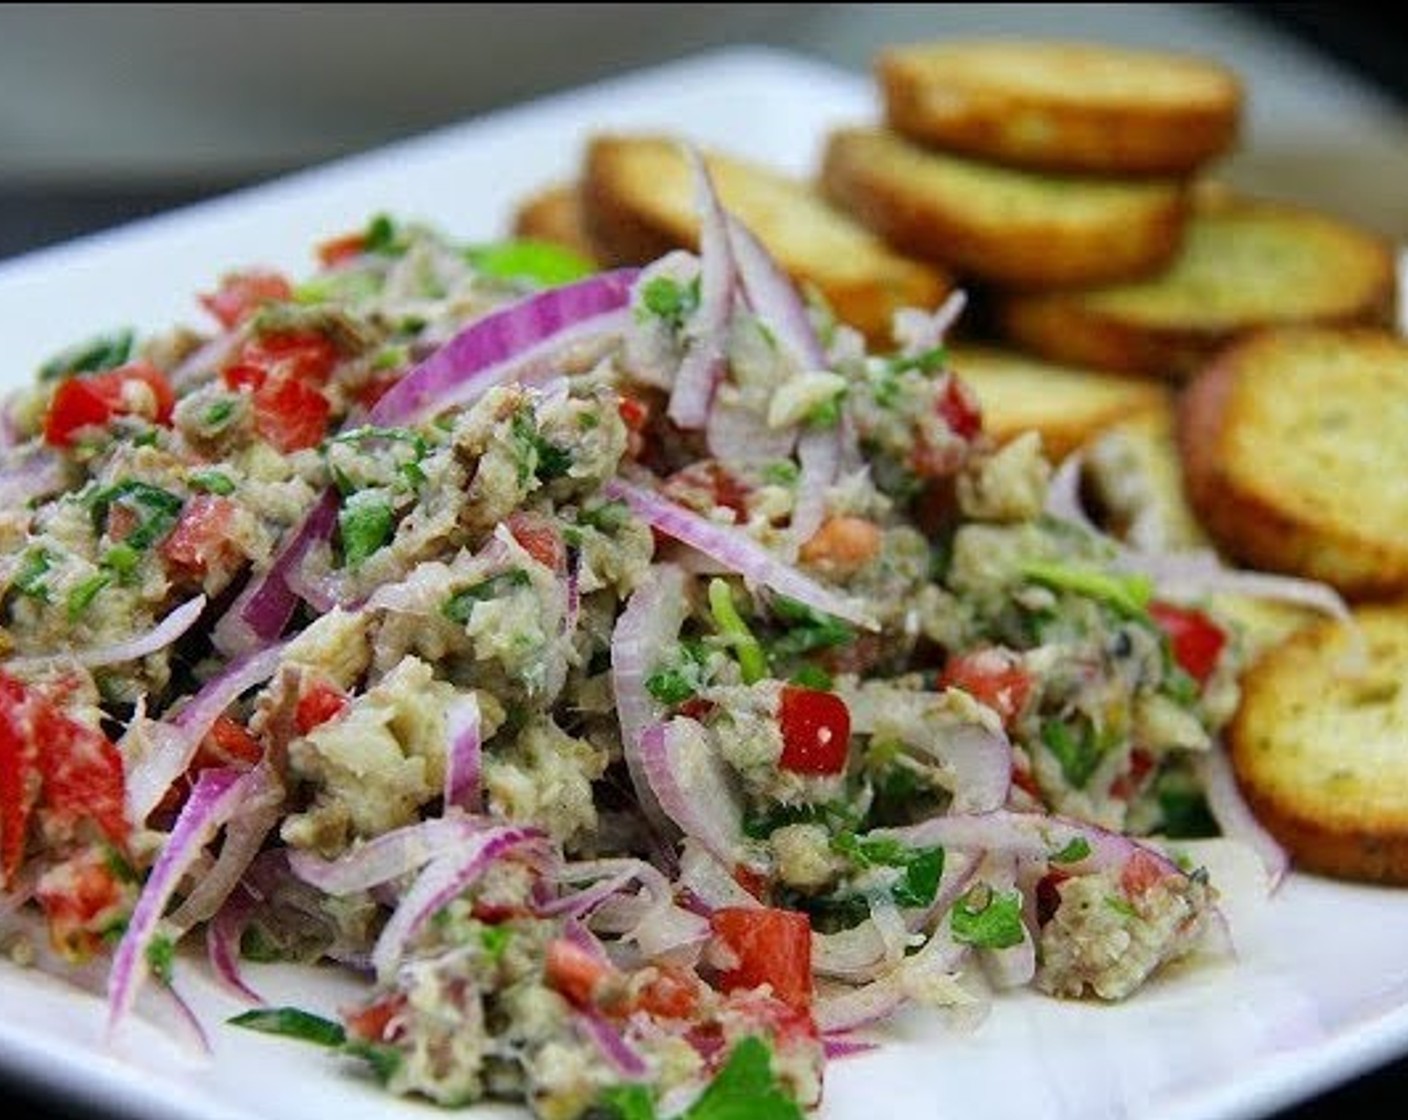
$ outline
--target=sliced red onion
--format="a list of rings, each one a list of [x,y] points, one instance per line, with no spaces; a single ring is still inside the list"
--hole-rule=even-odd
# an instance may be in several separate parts
[[[503,826],[477,832],[456,850],[443,854],[426,866],[385,925],[373,949],[372,962],[376,975],[381,982],[389,981],[409,942],[432,916],[469,887],[497,862],[526,849],[543,849],[545,834],[535,827]]]
[[[1010,742],[1000,729],[991,729],[975,723],[957,725],[945,736],[925,739],[919,747],[953,776],[953,798],[951,810],[956,813],[982,813],[1001,808],[1006,802],[1011,788],[1012,752]]]
[[[446,809],[457,808],[471,814],[479,809],[481,798],[481,715],[476,693],[472,691],[459,696],[446,713],[447,732],[446,771],[444,801]]]
[[[1269,889],[1274,892],[1291,866],[1289,853],[1259,822],[1243,798],[1234,774],[1221,746],[1215,744],[1211,750],[1197,756],[1195,761],[1206,795],[1210,813],[1226,838],[1247,844],[1264,865],[1268,878]]]
[[[46,448],[24,452],[17,462],[9,464],[0,473],[0,508],[8,510],[23,510],[30,501],[64,490],[68,477],[68,466],[63,457]]]
[[[669,899],[671,892],[668,882],[660,871],[645,860],[619,858],[565,864],[559,867],[555,877],[560,884],[596,879],[589,887],[546,901],[535,908],[539,915],[548,917],[566,914],[574,918],[581,918],[606,899],[621,894],[632,882],[639,881],[654,899]]]
[[[527,377],[555,364],[566,349],[597,336],[619,332],[628,325],[630,292],[638,274],[633,268],[597,274],[579,282],[539,292],[476,319],[397,382],[371,409],[367,421],[379,425],[403,425],[443,409],[472,401],[493,385]]]
[[[258,651],[280,636],[297,606],[298,598],[289,583],[290,574],[301,565],[308,551],[317,543],[329,538],[336,523],[339,501],[334,490],[324,492],[262,575],[253,579],[216,624],[213,639],[216,648],[228,656]]]
[[[128,735],[150,735],[150,748],[126,772],[126,797],[129,819],[136,823],[144,822],[172,784],[188,767],[200,743],[226,708],[244,692],[272,677],[283,657],[285,645],[279,644],[234,661],[202,687],[174,717],[160,721],[134,720]]]
[[[893,315],[893,333],[902,353],[908,356],[916,356],[932,350],[944,344],[947,334],[960,317],[967,306],[967,295],[962,289],[952,291],[937,309],[928,312],[915,308],[900,308]]]
[[[177,937],[217,913],[261,849],[265,839],[284,816],[285,788],[272,766],[262,762],[250,771],[246,779],[246,793],[238,814],[228,822],[218,856],[211,868],[200,876],[194,887],[168,919],[168,925]]]
[[[968,947],[953,940],[946,923],[941,923],[921,949],[873,982],[849,991],[819,995],[813,1003],[813,1016],[817,1026],[825,1034],[849,1031],[885,1018],[930,986],[925,979],[937,973],[955,974],[968,954]]]
[[[227,361],[249,336],[250,326],[247,321],[236,329],[216,335],[195,349],[172,368],[168,376],[173,389],[182,395],[187,388],[195,383],[201,374],[213,372],[223,367]]]
[[[339,896],[370,889],[417,870],[433,860],[470,844],[488,828],[483,819],[454,815],[422,821],[387,832],[354,847],[334,860],[327,860],[306,851],[292,849],[288,854],[288,868],[300,880],[328,894]]]
[[[253,898],[246,890],[237,887],[206,927],[207,958],[217,979],[235,997],[251,1004],[262,1005],[268,1002],[244,981],[240,966],[240,943],[253,909]]]
[[[174,824],[173,828],[139,895],[128,924],[115,953],[108,983],[109,1018],[107,1027],[111,1035],[128,1011],[149,971],[147,953],[168,902],[187,871],[202,855],[206,845],[242,805],[252,779],[231,769],[203,769]]]
[[[650,1074],[649,1066],[613,1025],[597,1012],[581,1009],[574,1009],[573,1022],[592,1043],[618,1076],[629,1081],[645,1080]]]
[[[707,912],[722,908],[759,907],[763,904],[733,878],[732,871],[734,864],[722,862],[697,840],[686,837],[683,844],[677,885],[682,892],[693,899]]]
[[[716,858],[729,867],[737,863],[742,831],[742,803],[725,764],[711,745],[706,730],[696,721],[681,716],[664,723],[651,724],[641,736],[640,748],[645,777],[661,807],[686,836],[695,838]]]
[[[91,668],[137,660],[166,648],[187,632],[200,616],[206,604],[205,595],[198,595],[170,612],[156,626],[137,637],[99,647],[35,656],[11,658],[6,667],[22,671],[43,668],[58,663],[75,664]]]
[[[1028,922],[1035,920],[1034,898],[1035,891],[1023,893],[1023,912],[1022,939],[1017,944],[1000,948],[980,948],[976,953],[990,983],[998,990],[1008,990],[1024,986],[1033,980],[1036,969],[1036,948]],[[1018,890],[1018,860],[1009,857],[995,856],[984,861],[982,880],[994,893],[1005,894]]]
[[[727,219],[704,160],[695,148],[686,144],[685,151],[694,175],[700,222],[701,291],[698,307],[687,326],[687,349],[676,375],[666,414],[680,429],[704,428],[723,367],[727,333],[737,282],[736,268],[730,243]]]
[[[795,284],[752,231],[735,217],[730,215],[726,217],[727,234],[745,299],[755,314],[766,323],[782,346],[792,351],[805,370],[814,371],[828,368],[827,356],[811,318]]]
[[[644,729],[659,720],[664,710],[650,695],[644,681],[664,662],[667,652],[676,642],[689,609],[686,575],[679,567],[669,564],[654,564],[631,595],[614,628],[611,641],[611,669],[615,704],[621,732],[623,753],[638,800],[649,821],[659,829],[668,821],[656,800],[645,775],[640,755],[640,739]]]
[[[879,1044],[873,1042],[851,1038],[844,1032],[833,1032],[825,1035],[822,1040],[825,1057],[829,1060],[855,1056],[875,1050]]]
[[[744,532],[712,521],[649,490],[618,478],[608,480],[603,489],[608,496],[626,502],[635,513],[661,532],[707,555],[753,582],[819,610],[872,630],[880,629],[863,605],[823,585],[799,570],[781,560]]]
[[[799,474],[789,536],[791,549],[798,549],[815,535],[825,519],[825,502],[827,490],[834,484],[838,476],[843,456],[842,427],[838,425],[829,429],[809,429],[800,436],[798,443]]]
[[[797,441],[796,427],[774,429],[768,425],[766,417],[753,410],[717,399],[710,410],[706,423],[706,441],[710,455],[721,463],[742,466],[763,466],[789,458]]]

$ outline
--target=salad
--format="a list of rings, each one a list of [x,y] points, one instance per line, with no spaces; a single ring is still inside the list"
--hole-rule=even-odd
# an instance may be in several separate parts
[[[204,944],[212,978],[252,1005],[234,1024],[313,1041],[366,1065],[388,1090],[449,1105],[510,1099],[543,1118],[793,1116],[821,1104],[826,1063],[876,1044],[864,1030],[911,1004],[975,1025],[1004,989],[1031,987],[1057,999],[1125,1000],[1172,961],[1226,945],[1216,885],[1171,842],[1221,832],[1251,840],[1278,874],[1285,862],[1244,811],[1216,744],[1237,699],[1238,633],[1199,602],[1218,583],[1344,609],[1323,587],[1223,570],[1205,557],[1152,557],[1123,548],[1083,518],[1075,459],[1054,474],[1034,435],[996,446],[942,343],[963,302],[897,316],[894,348],[879,354],[792,285],[750,232],[726,214],[700,164],[701,252],[675,252],[642,269],[599,273],[561,250],[528,242],[460,246],[435,229],[384,217],[317,247],[318,267],[302,282],[258,267],[229,273],[200,298],[211,329],[99,336],[58,355],[4,405],[0,493],[0,942],[13,959],[73,976],[101,974],[113,1030],[149,999],[184,1013],[171,968],[178,948]],[[264,1003],[242,965],[284,959],[365,976],[365,996],[334,1020]]]

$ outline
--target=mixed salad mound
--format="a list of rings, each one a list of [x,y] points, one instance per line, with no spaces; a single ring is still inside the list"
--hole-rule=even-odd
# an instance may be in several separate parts
[[[790,1116],[821,1102],[825,1060],[873,1045],[859,1030],[912,1003],[977,1023],[994,992],[1026,985],[1058,998],[1126,999],[1167,964],[1221,937],[1214,885],[1163,841],[1245,826],[1215,741],[1236,700],[1237,634],[1189,598],[1202,568],[1145,563],[1080,519],[1067,467],[1054,478],[1034,435],[996,447],[942,342],[962,303],[898,316],[892,353],[868,353],[858,334],[803,300],[751,234],[725,213],[701,168],[702,251],[674,253],[643,269],[595,273],[561,251],[522,241],[469,247],[386,217],[319,247],[320,267],[301,284],[266,269],[230,273],[202,300],[213,330],[99,337],[58,356],[5,405],[0,515],[0,929],[12,957],[103,980],[113,1028],[143,999],[177,1000],[176,948],[204,939],[211,977],[252,1005],[239,1025],[297,1036],[363,1059],[390,1090],[456,1106],[488,1098],[520,1101],[546,1120],[591,1116]],[[241,967],[243,961],[335,962],[366,977],[365,997],[333,1019],[264,1003]]]

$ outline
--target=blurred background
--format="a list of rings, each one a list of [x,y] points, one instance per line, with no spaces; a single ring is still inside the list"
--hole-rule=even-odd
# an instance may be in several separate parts
[[[773,44],[864,73],[880,46],[903,40],[977,34],[1064,35],[1209,53],[1238,69],[1249,86],[1248,128],[1240,154],[1223,169],[1228,176],[1273,193],[1329,204],[1399,240],[1408,240],[1408,96],[1408,50],[1362,4],[564,4],[448,5],[392,4],[9,4],[0,6],[0,255],[8,255],[477,115],[508,104],[696,52],[741,43]]]
[[[1191,51],[1217,57],[1241,73],[1249,95],[1242,149],[1218,170],[1241,186],[1330,209],[1408,244],[1408,42],[1386,30],[1381,12],[1359,4],[565,4],[445,5],[141,4],[0,4],[0,257],[7,257],[479,115],[502,106],[699,52],[748,42],[792,50],[864,75],[879,47],[895,42],[986,34],[1083,38]],[[1358,1115],[1401,1102],[1408,1081],[1406,1060],[1280,1115],[1282,1120]],[[0,1095],[13,1114],[41,1118],[81,1114],[25,1094],[0,1070]]]

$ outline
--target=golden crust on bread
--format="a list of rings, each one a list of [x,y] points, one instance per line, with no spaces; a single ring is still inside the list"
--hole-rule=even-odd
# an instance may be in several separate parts
[[[936,308],[953,288],[952,279],[943,269],[904,257],[826,201],[810,186],[759,165],[711,151],[705,158],[723,205],[750,228],[797,284],[814,287],[842,320],[855,326],[873,340],[888,339],[893,313],[903,307]],[[599,258],[611,265],[645,264],[676,248],[697,249],[699,230],[693,179],[680,142],[665,136],[599,135],[588,144],[581,186],[584,225]]]
[[[1225,350],[1185,391],[1180,403],[1178,439],[1189,499],[1203,526],[1223,551],[1249,566],[1322,580],[1354,599],[1393,597],[1408,588],[1408,410],[1408,341],[1383,330],[1368,328],[1285,328],[1260,332]]]
[[[921,143],[978,158],[1038,169],[1103,174],[1186,175],[1233,148],[1238,135],[1243,101],[1242,85],[1234,73],[1211,58],[1093,43],[1000,39],[945,41],[898,46],[881,52],[875,66],[890,127]]]
[[[1188,195],[1180,180],[1124,181],[1089,176],[1075,177],[1020,170],[927,149],[885,129],[853,127],[835,130],[827,140],[821,175],[822,188],[829,198],[900,251],[939,262],[963,276],[1000,286],[1027,289],[1102,283],[1148,275],[1168,262],[1181,243]]]
[[[585,231],[579,192],[576,183],[557,183],[548,186],[525,198],[516,208],[511,225],[514,236],[550,242],[566,248],[590,260],[595,260],[595,250]]]
[[[1287,848],[1298,867],[1335,877],[1408,884],[1408,603],[1357,608],[1355,615],[1364,646],[1356,646],[1350,627],[1329,619],[1305,628],[1262,657],[1242,678],[1242,697],[1227,736],[1232,765],[1244,797],[1261,822]]]
[[[1394,255],[1384,240],[1357,226],[1311,209],[1257,199],[1201,192],[1180,249],[1166,269],[1138,281],[1068,291],[997,296],[993,313],[997,330],[1018,345],[1057,360],[1119,372],[1155,374],[1177,380],[1189,376],[1224,345],[1257,328],[1286,324],[1384,324],[1391,316],[1396,290]]]
[[[1170,406],[1168,390],[1162,385],[1049,362],[1008,348],[959,342],[949,347],[951,366],[979,398],[985,430],[1002,443],[1030,429],[1040,433],[1046,456],[1057,462],[1114,422],[1144,412],[1165,412]]]

